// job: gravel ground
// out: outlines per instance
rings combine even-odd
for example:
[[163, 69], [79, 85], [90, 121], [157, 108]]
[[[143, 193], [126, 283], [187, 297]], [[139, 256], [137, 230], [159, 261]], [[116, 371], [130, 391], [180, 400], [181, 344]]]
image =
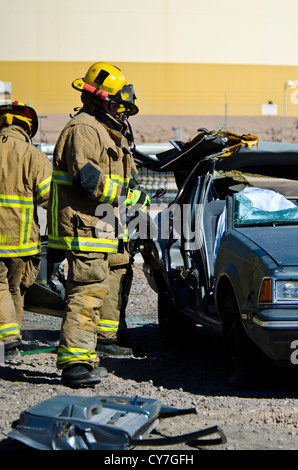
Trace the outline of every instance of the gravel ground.
[[[156, 429], [164, 435], [175, 435], [207, 428], [216, 425], [220, 426], [227, 438], [227, 442], [216, 446], [201, 447], [206, 450], [298, 450], [298, 404], [297, 377], [291, 371], [277, 371], [268, 385], [260, 389], [240, 390], [228, 386], [224, 381], [220, 339], [198, 327], [196, 344], [191, 345], [187, 348], [164, 349], [160, 346], [156, 310], [157, 298], [148, 286], [143, 274], [141, 264], [136, 264], [134, 279], [127, 314], [130, 336], [130, 342], [134, 351], [134, 357], [125, 359], [104, 358], [101, 362], [109, 371], [109, 376], [93, 388], [75, 390], [62, 386], [60, 382], [60, 373], [56, 368], [56, 357], [54, 352], [23, 355], [21, 364], [17, 366], [0, 365], [0, 402], [1, 406], [0, 423], [0, 450], [28, 450], [25, 446], [17, 441], [7, 437], [5, 433], [10, 431], [13, 421], [18, 419], [21, 412], [44, 400], [57, 395], [72, 395], [89, 396], [104, 395], [137, 396], [158, 399], [162, 404], [179, 408], [196, 408], [196, 415], [181, 416], [160, 421]], [[59, 318], [25, 312], [23, 327], [23, 339], [26, 347], [35, 349], [58, 340], [61, 321]], [[169, 447], [154, 447], [154, 450], [197, 451], [184, 443]]]

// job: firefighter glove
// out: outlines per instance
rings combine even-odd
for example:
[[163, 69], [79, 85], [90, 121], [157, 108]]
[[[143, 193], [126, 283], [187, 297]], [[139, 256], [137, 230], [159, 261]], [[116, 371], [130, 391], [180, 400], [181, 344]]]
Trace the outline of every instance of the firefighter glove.
[[150, 205], [151, 200], [147, 193], [142, 190], [128, 188], [126, 195], [126, 198], [124, 204], [126, 206], [132, 206], [139, 205], [138, 209], [141, 210], [145, 207], [149, 205]]

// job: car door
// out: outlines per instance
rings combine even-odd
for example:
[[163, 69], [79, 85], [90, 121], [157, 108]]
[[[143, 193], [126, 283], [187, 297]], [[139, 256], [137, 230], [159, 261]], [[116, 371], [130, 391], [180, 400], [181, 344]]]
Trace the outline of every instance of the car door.
[[[202, 219], [205, 200], [209, 192], [212, 178], [209, 174], [195, 176], [188, 184], [174, 205], [172, 218], [170, 220], [170, 233], [166, 251], [166, 262], [168, 283], [173, 297], [178, 308], [185, 313], [196, 318], [200, 315], [200, 311], [204, 308], [204, 304], [206, 300], [206, 291], [210, 286], [210, 275], [209, 271]], [[178, 220], [180, 225], [180, 232], [177, 236], [177, 224]]]

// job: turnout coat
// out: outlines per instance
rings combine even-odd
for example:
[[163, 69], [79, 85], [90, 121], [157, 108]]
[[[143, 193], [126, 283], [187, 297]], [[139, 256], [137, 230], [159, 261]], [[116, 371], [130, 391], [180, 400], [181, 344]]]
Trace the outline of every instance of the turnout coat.
[[52, 170], [51, 163], [47, 156], [30, 143], [28, 135], [22, 127], [15, 125], [0, 128], [0, 258], [33, 256], [41, 251], [40, 235], [37, 212], [37, 205], [46, 208], [48, 203]]
[[[53, 173], [48, 218], [49, 247], [66, 250], [92, 252], [117, 253], [119, 249], [119, 222], [118, 205], [124, 202], [127, 189], [136, 172], [135, 166], [131, 155], [129, 142], [126, 136], [124, 124], [108, 115], [101, 113], [95, 116], [90, 112], [86, 104], [66, 125], [59, 137], [54, 150]], [[122, 232], [121, 237], [125, 242], [125, 236]]]

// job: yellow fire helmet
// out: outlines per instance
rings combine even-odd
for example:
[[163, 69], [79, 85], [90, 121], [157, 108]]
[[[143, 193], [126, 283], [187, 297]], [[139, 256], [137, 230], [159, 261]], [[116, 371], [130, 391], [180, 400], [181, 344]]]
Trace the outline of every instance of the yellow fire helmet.
[[127, 81], [119, 68], [108, 63], [104, 62], [97, 62], [90, 67], [86, 73], [85, 77], [74, 80], [72, 84], [73, 88], [79, 91], [86, 91], [93, 94], [104, 101], [117, 102], [120, 106], [117, 113], [125, 113], [129, 115], [134, 115], [138, 113], [139, 109], [135, 104], [136, 96], [134, 90], [133, 85], [128, 85]]
[[30, 138], [33, 138], [37, 131], [38, 127], [38, 117], [36, 111], [31, 107], [19, 101], [15, 101], [10, 103], [0, 106], [0, 127], [4, 126], [8, 126], [14, 124], [19, 125], [26, 128], [27, 131]]

